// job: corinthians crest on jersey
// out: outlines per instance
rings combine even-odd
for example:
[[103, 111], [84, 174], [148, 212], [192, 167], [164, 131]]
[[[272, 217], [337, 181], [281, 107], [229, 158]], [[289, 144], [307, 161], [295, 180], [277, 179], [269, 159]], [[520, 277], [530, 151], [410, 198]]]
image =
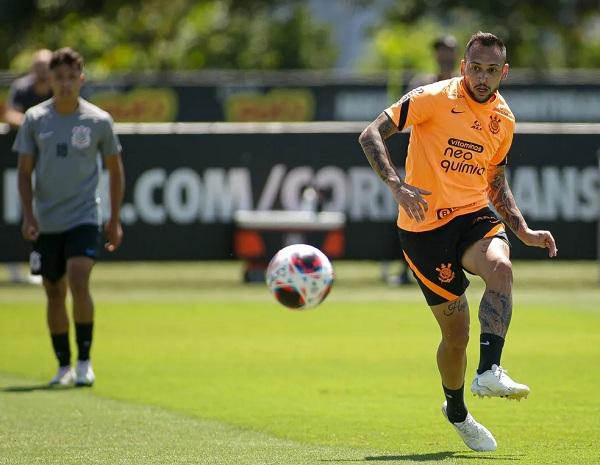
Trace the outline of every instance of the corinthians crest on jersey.
[[84, 149], [89, 147], [91, 143], [91, 128], [86, 126], [74, 126], [72, 130], [71, 145], [78, 149]]

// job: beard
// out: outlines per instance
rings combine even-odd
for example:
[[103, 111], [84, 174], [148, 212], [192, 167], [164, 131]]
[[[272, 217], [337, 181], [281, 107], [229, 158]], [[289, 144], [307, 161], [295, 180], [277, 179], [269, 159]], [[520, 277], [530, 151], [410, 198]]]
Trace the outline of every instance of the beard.
[[468, 83], [466, 87], [470, 95], [473, 99], [479, 103], [484, 103], [488, 101], [491, 96], [495, 94], [499, 87], [499, 85], [492, 87], [484, 85], [472, 85]]

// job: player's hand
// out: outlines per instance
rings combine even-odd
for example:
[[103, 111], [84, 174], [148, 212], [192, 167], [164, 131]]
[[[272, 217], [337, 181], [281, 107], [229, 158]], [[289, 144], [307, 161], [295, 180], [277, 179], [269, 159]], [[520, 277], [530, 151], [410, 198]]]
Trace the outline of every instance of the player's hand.
[[114, 252], [120, 245], [122, 241], [123, 233], [121, 224], [119, 220], [112, 220], [112, 219], [106, 223], [104, 227], [104, 231], [106, 239], [105, 249], [110, 252]]
[[403, 209], [410, 218], [418, 222], [424, 221], [426, 212], [428, 211], [428, 203], [422, 195], [430, 195], [431, 192], [418, 187], [409, 185], [405, 183], [402, 183], [393, 188], [393, 194], [396, 201]]
[[525, 245], [543, 248], [547, 248], [548, 250], [549, 257], [553, 257], [557, 256], [558, 251], [555, 240], [550, 232], [551, 231], [539, 230], [532, 230], [528, 228], [523, 234], [520, 238]]
[[24, 216], [22, 226], [22, 235], [25, 239], [29, 241], [34, 241], [38, 239], [39, 233], [39, 227], [36, 219], [32, 216]]

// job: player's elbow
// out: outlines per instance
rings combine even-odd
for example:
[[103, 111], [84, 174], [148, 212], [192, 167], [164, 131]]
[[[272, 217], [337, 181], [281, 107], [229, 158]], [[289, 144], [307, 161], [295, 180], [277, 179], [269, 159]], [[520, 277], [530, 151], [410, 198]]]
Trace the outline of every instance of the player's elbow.
[[24, 114], [10, 107], [7, 107], [3, 115], [3, 121], [13, 128], [17, 128], [21, 126], [23, 122], [24, 118]]
[[364, 148], [367, 145], [373, 140], [375, 133], [375, 131], [371, 124], [363, 130], [359, 136], [358, 141], [360, 145]]

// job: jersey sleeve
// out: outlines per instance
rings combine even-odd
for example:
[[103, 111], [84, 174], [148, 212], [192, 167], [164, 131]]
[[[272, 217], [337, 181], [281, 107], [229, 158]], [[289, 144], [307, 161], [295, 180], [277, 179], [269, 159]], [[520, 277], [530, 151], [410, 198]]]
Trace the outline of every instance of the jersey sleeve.
[[415, 125], [423, 123], [432, 117], [434, 113], [434, 103], [433, 105], [434, 96], [428, 92], [426, 87], [418, 87], [404, 95], [399, 101], [395, 103], [384, 111], [396, 126], [400, 130]]
[[112, 155], [120, 153], [122, 149], [122, 147], [117, 136], [114, 131], [112, 118], [108, 117], [107, 120], [103, 121], [103, 128], [102, 135], [99, 142], [99, 149], [102, 157], [106, 157]]
[[510, 148], [512, 144], [514, 131], [514, 122], [510, 129], [507, 133], [505, 137], [497, 151], [490, 161], [490, 164], [498, 166], [505, 165], [507, 164], [507, 156], [509, 152]]
[[18, 132], [12, 147], [13, 151], [19, 154], [32, 155], [37, 155], [38, 151], [34, 131], [34, 120], [30, 112], [26, 112], [23, 123], [19, 128]]

